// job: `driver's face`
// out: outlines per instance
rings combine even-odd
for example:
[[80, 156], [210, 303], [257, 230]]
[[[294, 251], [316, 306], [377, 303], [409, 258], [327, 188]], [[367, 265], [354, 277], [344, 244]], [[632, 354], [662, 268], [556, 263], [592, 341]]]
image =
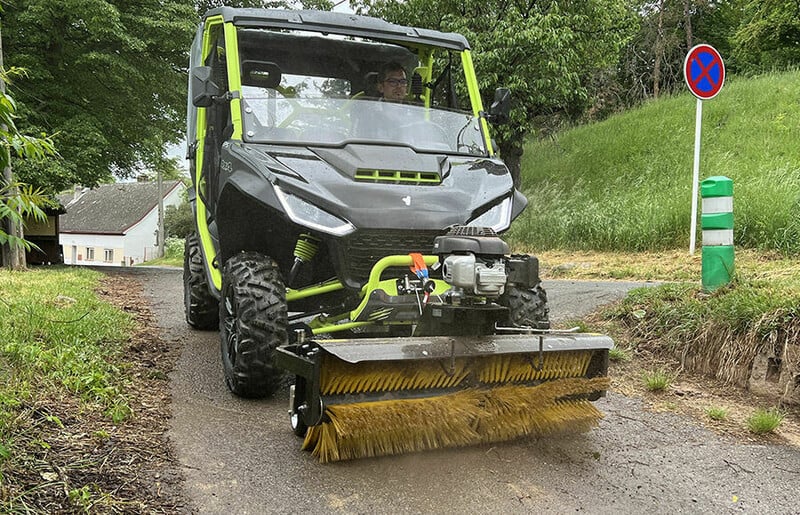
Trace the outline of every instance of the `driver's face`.
[[382, 95], [386, 100], [397, 101], [401, 101], [405, 99], [407, 82], [405, 72], [401, 70], [395, 70], [389, 72], [384, 80], [377, 86]]

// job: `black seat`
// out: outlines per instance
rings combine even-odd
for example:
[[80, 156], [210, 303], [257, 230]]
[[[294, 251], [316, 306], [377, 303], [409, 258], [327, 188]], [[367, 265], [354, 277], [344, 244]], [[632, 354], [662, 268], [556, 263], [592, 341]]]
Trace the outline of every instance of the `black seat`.
[[369, 97], [379, 97], [381, 96], [377, 88], [378, 82], [378, 72], [368, 72], [364, 78], [364, 96]]

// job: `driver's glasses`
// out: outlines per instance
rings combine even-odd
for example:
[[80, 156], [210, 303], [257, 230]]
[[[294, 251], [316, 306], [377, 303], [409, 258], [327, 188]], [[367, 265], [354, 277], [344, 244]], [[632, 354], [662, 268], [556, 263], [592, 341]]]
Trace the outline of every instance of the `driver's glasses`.
[[390, 78], [383, 81], [388, 84], [392, 87], [405, 86], [409, 83], [407, 79], [398, 79]]

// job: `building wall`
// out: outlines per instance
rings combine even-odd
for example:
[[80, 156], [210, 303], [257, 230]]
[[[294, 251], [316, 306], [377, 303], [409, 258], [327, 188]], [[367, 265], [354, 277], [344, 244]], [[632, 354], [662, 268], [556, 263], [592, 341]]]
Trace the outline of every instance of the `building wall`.
[[[133, 258], [134, 263], [139, 263], [156, 258], [157, 246], [158, 209], [154, 208], [151, 212], [146, 215], [140, 222], [129, 228], [126, 234], [124, 246], [124, 252], [130, 263], [130, 258]], [[173, 205], [177, 206], [182, 200], [183, 187], [178, 187], [164, 198], [164, 210], [168, 206]]]
[[[61, 245], [65, 264], [104, 266], [121, 266], [124, 256], [124, 244], [122, 235], [105, 235], [61, 233], [59, 241]], [[92, 259], [91, 253], [95, 254]]]

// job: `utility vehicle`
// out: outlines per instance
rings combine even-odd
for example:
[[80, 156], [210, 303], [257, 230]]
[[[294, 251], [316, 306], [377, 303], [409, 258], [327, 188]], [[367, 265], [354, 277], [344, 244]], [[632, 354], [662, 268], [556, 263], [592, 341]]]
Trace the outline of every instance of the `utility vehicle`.
[[[222, 364], [227, 385], [237, 396], [258, 397], [274, 393], [289, 370], [291, 427], [304, 435], [308, 426], [330, 427], [333, 419], [347, 420], [346, 409], [395, 398], [391, 411], [411, 409], [413, 400], [441, 398], [469, 387], [488, 390], [488, 385], [513, 384], [531, 388], [551, 378], [605, 379], [610, 339], [601, 335], [550, 333], [547, 300], [534, 255], [513, 255], [500, 236], [528, 204], [496, 151], [488, 126], [508, 118], [510, 91], [499, 88], [488, 110], [484, 109], [468, 42], [461, 35], [396, 25], [377, 19], [341, 13], [227, 8], [209, 10], [198, 29], [191, 51], [187, 136], [193, 185], [191, 199], [198, 230], [186, 239], [184, 280], [186, 321], [196, 328], [220, 330]], [[340, 442], [321, 449], [319, 431], [308, 431], [305, 444], [326, 460], [403, 451], [394, 443], [366, 449]], [[379, 97], [381, 70], [388, 63], [400, 63], [409, 81], [406, 101], [392, 103]], [[552, 400], [598, 398], [606, 383], [595, 381]], [[366, 428], [357, 437], [369, 441]], [[522, 370], [512, 377], [508, 367]]]

